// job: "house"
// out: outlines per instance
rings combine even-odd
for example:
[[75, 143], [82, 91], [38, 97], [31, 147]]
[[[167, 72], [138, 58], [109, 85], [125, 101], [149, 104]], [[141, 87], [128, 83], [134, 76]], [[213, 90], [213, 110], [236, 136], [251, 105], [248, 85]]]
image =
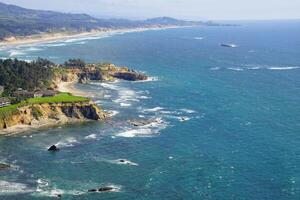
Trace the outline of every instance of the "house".
[[18, 90], [14, 92], [13, 95], [15, 97], [23, 99], [31, 98], [44, 97], [49, 97], [54, 96], [59, 92], [52, 90], [38, 90], [34, 92], [30, 92], [26, 90]]
[[4, 97], [0, 98], [0, 108], [3, 107], [7, 106], [11, 104], [11, 101], [7, 98]]
[[33, 94], [34, 99], [35, 98], [39, 97], [43, 97], [43, 91], [37, 90], [39, 91], [35, 91]]
[[49, 97], [56, 96], [58, 93], [58, 91], [52, 90], [47, 90], [40, 92], [44, 95], [41, 96], [45, 97]]
[[34, 97], [34, 92], [30, 92], [26, 90], [18, 90], [13, 93], [13, 97], [22, 98], [22, 99], [25, 98], [34, 98], [35, 96]]

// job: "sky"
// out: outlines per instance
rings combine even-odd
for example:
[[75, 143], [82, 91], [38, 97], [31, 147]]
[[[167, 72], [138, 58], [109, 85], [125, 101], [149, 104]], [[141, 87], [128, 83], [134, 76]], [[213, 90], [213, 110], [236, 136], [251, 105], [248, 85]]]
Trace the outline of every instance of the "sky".
[[13, 4], [28, 8], [59, 11], [71, 13], [86, 13], [97, 17], [114, 18], [119, 18], [140, 19], [163, 16], [176, 17], [176, 18], [198, 20], [255, 20], [286, 19], [300, 19], [300, 0], [0, 0], [3, 3]]

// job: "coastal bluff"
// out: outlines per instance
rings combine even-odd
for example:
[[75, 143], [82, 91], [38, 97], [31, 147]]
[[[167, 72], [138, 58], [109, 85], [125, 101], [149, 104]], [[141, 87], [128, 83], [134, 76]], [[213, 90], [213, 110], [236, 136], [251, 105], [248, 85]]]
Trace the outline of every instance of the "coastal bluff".
[[41, 103], [37, 104], [27, 105], [17, 108], [14, 112], [0, 118], [0, 134], [3, 133], [3, 134], [16, 133], [21, 130], [23, 131], [27, 129], [38, 128], [57, 125], [72, 123], [77, 122], [81, 122], [91, 120], [103, 120], [106, 116], [105, 112], [99, 107], [91, 101], [84, 101], [80, 102], [72, 103], [67, 102], [59, 103]]
[[95, 103], [90, 99], [88, 94], [73, 87], [77, 83], [85, 84], [91, 81], [98, 81], [102, 82], [119, 80], [134, 81], [143, 81], [149, 78], [142, 73], [130, 69], [126, 67], [119, 67], [109, 63], [102, 63], [88, 64], [79, 59], [70, 59], [63, 64], [56, 64], [48, 60], [40, 58], [35, 61], [29, 62], [9, 59], [3, 60], [0, 59], [0, 64], [7, 67], [0, 69], [0, 74], [11, 74], [0, 81], [0, 85], [2, 88], [2, 103], [0, 105], [0, 134], [13, 134], [26, 131], [32, 129], [50, 126], [54, 126], [71, 123], [92, 120], [104, 120], [107, 114]]
[[85, 64], [81, 66], [77, 63], [71, 63], [71, 66], [64, 65], [63, 67], [59, 66], [53, 69], [54, 76], [53, 79], [53, 88], [57, 87], [61, 82], [86, 83], [90, 81], [114, 81], [118, 79], [120, 80], [133, 81], [141, 81], [149, 79], [147, 76], [139, 72], [130, 69], [126, 67], [118, 67], [113, 64], [109, 63]]

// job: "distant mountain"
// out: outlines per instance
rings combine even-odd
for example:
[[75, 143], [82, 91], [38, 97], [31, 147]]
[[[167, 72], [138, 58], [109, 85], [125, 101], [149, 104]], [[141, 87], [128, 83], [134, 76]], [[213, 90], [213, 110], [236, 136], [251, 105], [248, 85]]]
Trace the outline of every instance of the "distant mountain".
[[167, 17], [163, 17], [150, 19], [142, 21], [134, 21], [123, 19], [100, 19], [92, 17], [86, 14], [70, 14], [51, 11], [47, 11], [27, 9], [18, 6], [5, 4], [0, 2], [0, 39], [11, 36], [25, 36], [42, 33], [58, 32], [63, 31], [75, 31], [77, 32], [90, 31], [94, 29], [109, 28], [129, 28], [151, 26], [159, 26], [176, 25], [180, 26], [191, 25], [201, 25], [205, 23], [199, 22], [187, 21], [179, 20]]

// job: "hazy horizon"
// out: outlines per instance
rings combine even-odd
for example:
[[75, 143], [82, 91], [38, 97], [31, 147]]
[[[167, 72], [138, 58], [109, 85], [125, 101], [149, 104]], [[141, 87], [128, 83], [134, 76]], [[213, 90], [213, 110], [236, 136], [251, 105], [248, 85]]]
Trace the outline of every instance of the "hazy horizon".
[[167, 0], [163, 1], [159, 0], [108, 0], [86, 0], [83, 2], [79, 0], [67, 0], [63, 1], [55, 0], [48, 2], [37, 0], [28, 0], [24, 1], [16, 0], [1, 0], [2, 3], [12, 4], [27, 8], [34, 9], [50, 10], [71, 13], [85, 13], [96, 17], [111, 18], [146, 19], [147, 18], [165, 16], [184, 19], [197, 20], [275, 20], [300, 19], [300, 0], [291, 0], [287, 3], [280, 0], [265, 0], [264, 2], [256, 0], [242, 2], [238, 0], [228, 0], [225, 2], [220, 2], [216, 0]]

